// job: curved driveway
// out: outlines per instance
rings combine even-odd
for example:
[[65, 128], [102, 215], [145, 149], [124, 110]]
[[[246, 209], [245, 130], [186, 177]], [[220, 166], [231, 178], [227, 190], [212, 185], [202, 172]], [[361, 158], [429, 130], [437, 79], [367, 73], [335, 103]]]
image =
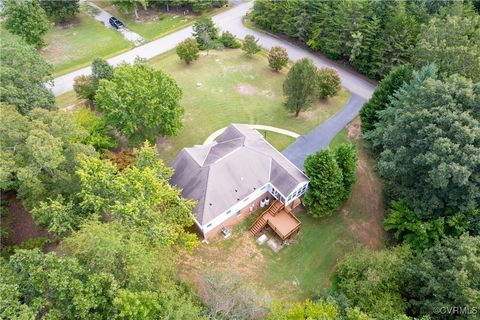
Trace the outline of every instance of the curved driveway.
[[[259, 39], [259, 44], [268, 50], [273, 46], [281, 46], [286, 48], [290, 59], [294, 61], [304, 57], [310, 57], [318, 67], [328, 66], [336, 69], [341, 79], [342, 85], [352, 92], [352, 97], [346, 106], [331, 118], [306, 135], [298, 138], [296, 142], [290, 146], [282, 153], [300, 168], [303, 168], [303, 162], [306, 156], [320, 149], [328, 146], [332, 138], [357, 115], [364, 102], [369, 99], [375, 89], [375, 84], [353, 70], [343, 67], [336, 63], [286, 40], [275, 37], [265, 33], [247, 29], [242, 22], [242, 18], [253, 7], [253, 0], [234, 7], [213, 17], [214, 22], [223, 30], [228, 30], [239, 38], [244, 38], [248, 34], [252, 34]], [[175, 48], [177, 44], [192, 35], [192, 28], [188, 27], [114, 57], [108, 60], [111, 64], [116, 65], [122, 62], [133, 63], [136, 57], [149, 59]], [[73, 80], [77, 75], [90, 74], [90, 66], [54, 79], [53, 93], [57, 95], [73, 90]]]

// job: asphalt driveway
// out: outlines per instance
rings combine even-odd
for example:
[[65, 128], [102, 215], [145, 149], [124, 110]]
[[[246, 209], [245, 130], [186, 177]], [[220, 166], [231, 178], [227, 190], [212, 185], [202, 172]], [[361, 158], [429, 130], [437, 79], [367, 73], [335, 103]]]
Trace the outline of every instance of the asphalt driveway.
[[340, 131], [351, 121], [356, 117], [366, 100], [355, 94], [352, 94], [351, 98], [345, 107], [328, 120], [305, 135], [300, 137], [292, 144], [281, 153], [300, 169], [303, 170], [304, 168], [303, 164], [306, 157], [311, 154], [321, 149], [327, 148], [334, 137]]

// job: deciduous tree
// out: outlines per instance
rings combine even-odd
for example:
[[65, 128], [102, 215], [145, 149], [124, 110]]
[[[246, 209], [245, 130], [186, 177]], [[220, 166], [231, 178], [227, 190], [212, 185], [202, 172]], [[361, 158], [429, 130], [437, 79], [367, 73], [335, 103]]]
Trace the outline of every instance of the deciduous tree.
[[388, 108], [381, 113], [380, 120], [371, 138], [375, 146], [380, 146], [384, 149], [379, 158], [378, 167], [381, 174], [395, 185], [395, 190], [398, 197], [403, 198], [408, 206], [423, 218], [433, 218], [444, 214], [447, 209], [451, 209], [455, 212], [464, 211], [475, 206], [479, 202], [480, 164], [480, 124], [478, 120], [480, 101], [477, 85], [460, 76], [454, 75], [442, 81], [437, 79], [436, 68], [429, 66], [413, 74], [412, 80], [396, 93]]
[[271, 68], [276, 71], [279, 71], [288, 64], [288, 54], [286, 50], [284, 48], [276, 46], [277, 47], [272, 47], [270, 51], [269, 50], [268, 60], [270, 68]]
[[41, 201], [50, 197], [54, 198], [58, 195], [73, 195], [78, 189], [78, 181], [74, 173], [78, 163], [79, 154], [96, 155], [94, 148], [80, 143], [86, 133], [82, 128], [78, 127], [70, 115], [65, 112], [34, 109], [26, 116], [22, 116], [12, 107], [3, 107], [0, 122], [2, 165], [2, 188], [7, 185], [16, 190], [26, 208], [31, 209]]
[[176, 48], [176, 52], [180, 59], [184, 61], [188, 64], [189, 64], [193, 61], [198, 59], [199, 57], [199, 48], [198, 43], [195, 39], [191, 38], [189, 38], [178, 44]]
[[3, 14], [5, 18], [4, 27], [12, 33], [20, 36], [29, 44], [36, 46], [37, 48], [43, 46], [43, 37], [49, 28], [49, 22], [45, 12], [37, 0], [6, 0], [3, 4]]
[[115, 138], [113, 138], [103, 116], [97, 114], [93, 111], [86, 107], [82, 106], [76, 108], [73, 113], [74, 119], [77, 125], [84, 129], [88, 134], [82, 139], [82, 143], [93, 146], [98, 152], [103, 152], [109, 149], [115, 148], [117, 146], [117, 142]]
[[33, 46], [28, 45], [20, 38], [5, 31], [1, 32], [0, 51], [0, 102], [15, 106], [20, 113], [26, 114], [31, 110], [35, 108], [55, 109], [55, 98], [51, 91], [45, 87], [45, 83], [51, 83], [53, 68], [43, 58]]
[[267, 320], [274, 320], [281, 319], [286, 320], [309, 319], [314, 319], [333, 320], [340, 319], [340, 313], [338, 307], [335, 303], [322, 300], [314, 302], [310, 300], [305, 301], [289, 305], [277, 305], [268, 316]]
[[196, 237], [184, 229], [193, 225], [193, 219], [191, 213], [194, 204], [180, 197], [179, 191], [170, 187], [168, 180], [171, 174], [171, 169], [165, 166], [158, 158], [159, 154], [155, 153], [157, 159], [153, 162], [147, 154], [153, 153], [150, 146], [146, 145], [147, 150], [138, 152], [138, 165], [130, 166], [121, 171], [110, 162], [96, 158], [85, 158], [77, 172], [80, 178], [80, 190], [78, 194], [80, 201], [81, 207], [106, 218], [112, 219], [131, 229], [143, 234], [153, 242], [168, 245], [176, 244], [191, 247], [196, 244]]
[[210, 317], [215, 318], [219, 317], [223, 318], [244, 319], [256, 319], [264, 317], [268, 311], [270, 300], [268, 295], [258, 292], [258, 290], [245, 284], [242, 278], [237, 275], [230, 273], [222, 273], [218, 271], [209, 271], [201, 276], [200, 284], [204, 301], [210, 310]]
[[338, 281], [338, 287], [354, 305], [375, 318], [383, 318], [394, 319], [399, 315], [405, 314], [407, 308], [407, 304], [403, 299], [401, 294], [405, 281], [407, 269], [407, 265], [412, 255], [408, 248], [398, 247], [391, 250], [384, 250], [375, 252], [364, 249], [356, 250], [348, 255], [339, 263], [336, 274]]
[[94, 99], [95, 95], [95, 89], [93, 84], [92, 77], [91, 75], [80, 75], [76, 77], [75, 76], [74, 81], [73, 88], [77, 97], [81, 99], [86, 99], [91, 101]]
[[[415, 316], [431, 315], [438, 319], [442, 318], [435, 312], [441, 308], [448, 310], [457, 307], [474, 307], [480, 298], [480, 290], [479, 286], [480, 280], [480, 237], [473, 237], [465, 235], [458, 239], [452, 238], [446, 238], [437, 245], [416, 256], [408, 265], [406, 272], [406, 283], [404, 287], [405, 297], [408, 302], [410, 312]], [[470, 319], [468, 314], [458, 314], [458, 319]]]
[[38, 250], [19, 250], [7, 260], [0, 259], [1, 301], [0, 316], [5, 319], [31, 319], [38, 318], [61, 319], [87, 319], [96, 318], [101, 319], [114, 317], [114, 312], [112, 306], [118, 283], [112, 277], [104, 273], [95, 274], [88, 271], [73, 258], [67, 256], [61, 257], [54, 253], [43, 254]]
[[419, 35], [419, 39], [413, 56], [416, 65], [419, 67], [432, 62], [436, 64], [440, 73], [446, 76], [457, 73], [476, 81], [480, 81], [480, 16], [477, 14], [473, 14], [467, 17], [448, 15], [442, 18], [436, 17], [432, 18]]
[[283, 84], [283, 92], [286, 97], [285, 106], [288, 110], [295, 113], [295, 117], [299, 115], [300, 111], [307, 109], [311, 104], [314, 98], [315, 92], [316, 68], [311, 59], [307, 58], [303, 58], [296, 62], [289, 71]]
[[184, 108], [178, 104], [183, 93], [175, 80], [160, 70], [156, 70], [142, 63], [138, 63], [134, 65], [124, 65], [116, 68], [112, 81], [102, 79], [100, 85], [95, 98], [96, 106], [103, 114], [108, 124], [116, 128], [125, 135], [131, 138], [137, 138], [136, 142], [145, 137], [152, 139], [158, 134], [169, 136], [175, 135], [182, 127], [181, 119], [184, 113]]
[[45, 11], [48, 17], [54, 21], [64, 22], [79, 12], [79, 0], [60, 0], [62, 1], [54, 0], [40, 0], [40, 4]]
[[443, 216], [432, 219], [422, 219], [402, 201], [393, 201], [388, 215], [384, 221], [384, 226], [387, 231], [392, 231], [396, 239], [405, 243], [415, 250], [420, 251], [439, 244], [442, 238], [447, 236], [454, 237], [458, 237], [466, 232], [472, 235], [480, 235], [480, 210], [476, 208], [463, 212], [457, 212], [453, 213], [446, 211]]

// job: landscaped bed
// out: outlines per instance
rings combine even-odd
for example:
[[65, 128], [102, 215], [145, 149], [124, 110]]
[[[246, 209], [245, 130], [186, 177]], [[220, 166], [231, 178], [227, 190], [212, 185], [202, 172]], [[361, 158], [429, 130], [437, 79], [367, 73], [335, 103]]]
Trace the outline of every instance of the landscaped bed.
[[70, 22], [52, 27], [45, 37], [45, 41], [46, 45], [41, 49], [41, 53], [50, 64], [54, 65], [54, 75], [57, 76], [80, 68], [89, 65], [95, 57], [102, 57], [104, 58], [114, 56], [125, 50], [132, 48], [132, 44], [128, 41], [118, 32], [104, 26], [99, 22], [82, 12], [79, 12]]
[[349, 200], [329, 217], [316, 219], [309, 216], [304, 208], [297, 211], [297, 216], [302, 223], [300, 233], [293, 238], [290, 245], [283, 248], [278, 254], [265, 244], [260, 246], [255, 243], [255, 238], [247, 231], [255, 216], [251, 216], [241, 225], [234, 228], [233, 234], [229, 239], [218, 238], [211, 240], [209, 244], [203, 244], [192, 254], [186, 254], [180, 267], [182, 277], [189, 282], [196, 285], [201, 274], [210, 269], [216, 269], [237, 273], [245, 277], [245, 281], [269, 292], [274, 298], [286, 301], [299, 301], [320, 294], [332, 284], [332, 278], [337, 262], [347, 253], [362, 245], [374, 249], [379, 249], [383, 247], [384, 232], [382, 226], [383, 213], [382, 198], [382, 185], [374, 170], [374, 160], [363, 146], [359, 134], [359, 122], [354, 120], [347, 130], [342, 131], [339, 139], [356, 143], [359, 157], [357, 173], [357, 181], [354, 185]]
[[[177, 137], [159, 139], [159, 150], [162, 157], [167, 162], [171, 161], [182, 148], [200, 144], [213, 132], [232, 123], [241, 123], [269, 125], [288, 130], [301, 134], [305, 134], [329, 118], [341, 109], [347, 102], [350, 96], [348, 91], [342, 90], [338, 96], [322, 101], [317, 101], [309, 110], [300, 113], [298, 118], [287, 112], [283, 105], [284, 100], [282, 85], [286, 72], [274, 72], [268, 66], [267, 58], [262, 54], [251, 57], [246, 56], [240, 49], [227, 49], [220, 51], [202, 52], [200, 59], [188, 65], [181, 61], [173, 51], [152, 60], [150, 64], [165, 71], [176, 80], [183, 90], [182, 104], [186, 110], [183, 123], [184, 127]], [[271, 132], [267, 132], [266, 139], [280, 151], [293, 142], [292, 138]]]

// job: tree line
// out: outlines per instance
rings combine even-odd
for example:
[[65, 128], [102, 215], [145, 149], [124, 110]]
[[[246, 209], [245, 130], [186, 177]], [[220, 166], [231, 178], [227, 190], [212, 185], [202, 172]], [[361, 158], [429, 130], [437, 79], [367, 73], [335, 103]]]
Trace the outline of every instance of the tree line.
[[[455, 70], [464, 75], [476, 75], [480, 73], [478, 67], [478, 33], [476, 24], [452, 20], [446, 25], [440, 20], [448, 11], [465, 10], [471, 16], [476, 15], [479, 9], [478, 1], [466, 1], [465, 5], [459, 1], [371, 1], [367, 0], [323, 1], [310, 0], [302, 1], [294, 0], [278, 1], [260, 0], [255, 2], [250, 18], [258, 26], [264, 29], [282, 33], [299, 40], [314, 50], [324, 53], [328, 58], [346, 61], [360, 72], [372, 78], [377, 79], [384, 77], [393, 67], [408, 63], [420, 66], [426, 61], [436, 62], [442, 72], [443, 66], [449, 72]], [[464, 59], [469, 61], [473, 70], [465, 67]], [[432, 60], [432, 55], [440, 55], [436, 59]], [[457, 59], [459, 53], [463, 54], [461, 59]], [[454, 48], [461, 43], [461, 48]], [[442, 38], [438, 37], [442, 31]], [[450, 65], [449, 61], [456, 61]], [[458, 37], [459, 32], [462, 36]]]

